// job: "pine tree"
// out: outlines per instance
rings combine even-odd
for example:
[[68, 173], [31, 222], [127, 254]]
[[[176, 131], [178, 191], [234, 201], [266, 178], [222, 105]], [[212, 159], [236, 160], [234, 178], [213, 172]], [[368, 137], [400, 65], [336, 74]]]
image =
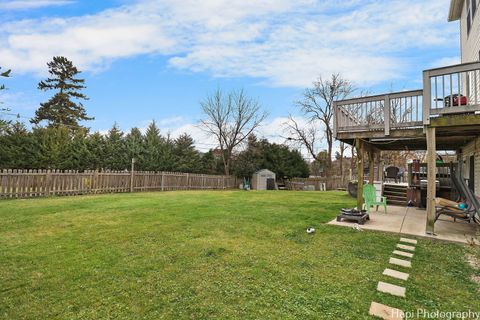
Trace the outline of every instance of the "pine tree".
[[191, 173], [197, 173], [201, 172], [201, 160], [199, 152], [195, 149], [193, 140], [191, 136], [186, 133], [184, 133], [175, 140], [174, 143], [175, 171]]
[[105, 140], [106, 145], [105, 152], [106, 169], [117, 170], [123, 170], [129, 168], [130, 161], [127, 157], [125, 150], [125, 146], [123, 137], [124, 133], [120, 129], [116, 123], [115, 123], [108, 133]]
[[86, 144], [89, 151], [88, 155], [88, 159], [86, 159], [86, 163], [88, 164], [87, 169], [98, 170], [106, 168], [106, 160], [105, 162], [106, 157], [105, 152], [106, 154], [106, 145], [105, 138], [100, 132], [96, 132], [86, 137], [87, 139]]
[[33, 155], [32, 168], [49, 169], [59, 169], [63, 170], [70, 169], [68, 162], [71, 139], [71, 131], [65, 127], [48, 127], [46, 128], [38, 127], [33, 129], [32, 133], [33, 145], [31, 152]]
[[32, 151], [33, 147], [32, 139], [32, 135], [27, 129], [23, 123], [17, 121], [17, 122], [11, 124], [3, 135], [0, 135], [0, 168], [7, 169], [16, 169], [31, 168], [33, 163], [34, 155]]
[[156, 121], [152, 121], [147, 128], [144, 139], [144, 152], [141, 161], [139, 161], [139, 165], [143, 170], [150, 171], [159, 171], [161, 166], [160, 161], [161, 148], [163, 147], [164, 140], [160, 134], [160, 131], [155, 122]]
[[[9, 77], [11, 72], [11, 70], [6, 70], [8, 71], [0, 71], [0, 77]], [[4, 84], [0, 84], [0, 90], [5, 90], [6, 88]], [[1, 70], [1, 66], [0, 68]]]
[[144, 144], [144, 138], [141, 132], [138, 128], [134, 127], [125, 137], [125, 142], [126, 156], [130, 159], [134, 158], [137, 164], [136, 167], [137, 170], [143, 170], [140, 166], [143, 162]]
[[88, 161], [90, 157], [90, 153], [91, 151], [87, 143], [88, 133], [88, 129], [82, 128], [78, 130], [72, 131], [71, 141], [70, 142], [67, 156], [66, 167], [72, 170], [83, 170], [90, 169], [90, 165]]
[[[7, 128], [11, 123], [11, 122], [0, 118], [0, 135], [6, 133], [4, 132], [8, 129]], [[4, 77], [6, 78], [10, 76], [11, 70], [9, 70], [2, 72], [1, 70], [0, 72], [0, 77]], [[8, 111], [8, 109], [2, 107], [2, 101], [0, 101], [0, 111]], [[3, 89], [4, 91], [6, 88], [4, 84], [0, 84], [0, 93]]]
[[75, 77], [81, 72], [66, 57], [56, 56], [52, 61], [47, 64], [51, 77], [39, 83], [37, 88], [43, 91], [53, 90], [57, 90], [54, 96], [44, 103], [41, 103], [39, 109], [37, 109], [35, 116], [31, 121], [33, 124], [37, 124], [44, 120], [48, 122], [50, 126], [60, 126], [64, 125], [73, 128], [77, 126], [79, 121], [94, 119], [87, 115], [85, 108], [81, 102], [75, 102], [72, 100], [88, 100], [88, 97], [80, 91], [86, 88], [84, 85], [85, 80]]

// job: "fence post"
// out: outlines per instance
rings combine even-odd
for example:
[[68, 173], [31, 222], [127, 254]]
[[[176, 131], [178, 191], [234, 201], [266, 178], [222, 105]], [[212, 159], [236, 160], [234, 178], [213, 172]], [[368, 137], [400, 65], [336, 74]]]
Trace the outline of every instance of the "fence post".
[[93, 174], [93, 179], [92, 183], [94, 187], [93, 189], [93, 193], [95, 194], [97, 193], [98, 185], [98, 169], [95, 169], [94, 176]]
[[133, 193], [134, 191], [134, 179], [135, 163], [135, 158], [132, 158], [131, 163], [130, 181], [130, 192]]
[[189, 173], [186, 173], [186, 177], [187, 181], [186, 188], [188, 191], [190, 188], [190, 178]]
[[49, 168], [46, 173], [46, 191], [45, 189], [46, 196], [50, 196], [51, 194], [51, 171]]
[[164, 185], [165, 175], [163, 170], [161, 173], [161, 191], [164, 191]]

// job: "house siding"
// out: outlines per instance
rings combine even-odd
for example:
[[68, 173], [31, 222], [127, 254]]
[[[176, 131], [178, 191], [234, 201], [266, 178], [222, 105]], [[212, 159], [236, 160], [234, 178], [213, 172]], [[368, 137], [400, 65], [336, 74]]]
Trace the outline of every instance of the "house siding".
[[461, 52], [461, 57], [462, 63], [474, 62], [480, 60], [480, 9], [478, 7], [473, 20], [471, 29], [469, 35], [467, 32], [467, 1], [463, 1], [463, 5], [460, 23]]
[[475, 192], [478, 196], [480, 193], [480, 138], [476, 138], [476, 139], [462, 148], [463, 154], [463, 158], [465, 162], [464, 171], [464, 178], [469, 178], [470, 156], [474, 155], [475, 162], [474, 166], [475, 174]]

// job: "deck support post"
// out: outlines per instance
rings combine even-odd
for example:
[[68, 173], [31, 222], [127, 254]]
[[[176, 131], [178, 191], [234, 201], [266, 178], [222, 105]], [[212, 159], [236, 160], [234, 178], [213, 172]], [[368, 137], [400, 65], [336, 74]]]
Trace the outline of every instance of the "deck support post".
[[368, 152], [369, 162], [369, 184], [371, 184], [373, 185], [375, 178], [375, 171], [374, 167], [375, 161], [375, 154], [373, 150], [371, 150]]
[[360, 139], [356, 139], [355, 141], [355, 145], [357, 153], [357, 210], [361, 210], [363, 206], [363, 192], [364, 170], [364, 145], [362, 140]]
[[383, 182], [383, 166], [381, 158], [382, 153], [380, 151], [376, 153], [377, 163], [377, 181]]
[[435, 128], [427, 127], [426, 129], [427, 151], [427, 216], [426, 233], [433, 235], [434, 233], [434, 225], [436, 212], [435, 208], [436, 186], [436, 132]]

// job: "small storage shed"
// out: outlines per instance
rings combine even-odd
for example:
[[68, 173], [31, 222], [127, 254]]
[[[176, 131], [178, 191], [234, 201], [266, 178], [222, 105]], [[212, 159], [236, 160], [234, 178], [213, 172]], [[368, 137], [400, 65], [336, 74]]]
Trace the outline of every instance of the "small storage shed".
[[257, 190], [275, 190], [276, 188], [276, 174], [271, 171], [267, 169], [261, 169], [263, 170], [259, 170], [253, 174], [251, 183], [252, 189]]

